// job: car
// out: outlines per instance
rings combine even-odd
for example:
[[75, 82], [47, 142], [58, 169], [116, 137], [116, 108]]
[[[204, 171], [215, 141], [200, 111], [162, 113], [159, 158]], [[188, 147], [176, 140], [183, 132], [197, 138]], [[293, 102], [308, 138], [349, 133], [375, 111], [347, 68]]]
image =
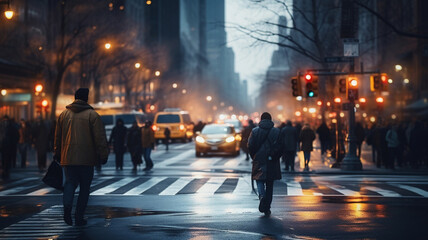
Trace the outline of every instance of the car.
[[144, 122], [148, 120], [147, 116], [143, 113], [139, 112], [122, 112], [124, 113], [119, 113], [107, 114], [101, 113], [100, 115], [101, 119], [104, 124], [106, 132], [107, 139], [109, 139], [113, 128], [115, 126], [118, 119], [122, 119], [124, 123], [124, 126], [128, 128], [132, 127], [132, 124], [135, 120], [140, 128], [141, 127], [144, 126]]
[[210, 153], [227, 153], [235, 156], [239, 155], [240, 151], [240, 144], [241, 138], [239, 134], [235, 130], [233, 125], [227, 124], [208, 124], [203, 128], [201, 132], [198, 132], [195, 141], [195, 153], [197, 157]]
[[179, 139], [184, 142], [192, 140], [193, 136], [193, 124], [191, 121], [190, 115], [187, 111], [183, 111], [179, 109], [165, 109], [163, 112], [159, 112], [155, 115], [154, 120], [152, 127], [155, 133], [155, 139], [160, 140], [165, 139], [164, 130], [169, 127], [170, 133], [170, 139]]
[[242, 125], [241, 121], [240, 121], [237, 119], [228, 119], [224, 120], [224, 123], [233, 125], [235, 129], [235, 130], [237, 133], [241, 133], [243, 129], [243, 125]]

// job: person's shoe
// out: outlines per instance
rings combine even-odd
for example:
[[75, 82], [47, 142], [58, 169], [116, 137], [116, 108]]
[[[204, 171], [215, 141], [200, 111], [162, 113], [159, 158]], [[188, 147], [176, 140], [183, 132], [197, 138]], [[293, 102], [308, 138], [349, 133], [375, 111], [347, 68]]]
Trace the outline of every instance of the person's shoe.
[[72, 208], [70, 207], [64, 207], [64, 213], [63, 218], [65, 223], [68, 225], [72, 226], [73, 224], [73, 223], [71, 215]]
[[75, 225], [78, 226], [83, 226], [87, 225], [87, 220], [83, 219], [78, 219], [80, 220], [76, 219]]
[[260, 200], [259, 207], [259, 211], [262, 213], [264, 213], [266, 210], [265, 198], [262, 197]]
[[264, 213], [266, 217], [269, 217], [271, 215], [271, 211], [270, 210], [266, 210]]

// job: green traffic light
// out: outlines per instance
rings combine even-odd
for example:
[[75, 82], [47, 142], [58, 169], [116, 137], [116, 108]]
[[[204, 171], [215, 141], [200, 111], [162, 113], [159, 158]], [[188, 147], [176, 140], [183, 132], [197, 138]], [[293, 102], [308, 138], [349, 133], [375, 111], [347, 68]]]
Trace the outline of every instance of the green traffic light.
[[309, 97], [314, 97], [314, 92], [313, 91], [309, 91], [308, 94]]

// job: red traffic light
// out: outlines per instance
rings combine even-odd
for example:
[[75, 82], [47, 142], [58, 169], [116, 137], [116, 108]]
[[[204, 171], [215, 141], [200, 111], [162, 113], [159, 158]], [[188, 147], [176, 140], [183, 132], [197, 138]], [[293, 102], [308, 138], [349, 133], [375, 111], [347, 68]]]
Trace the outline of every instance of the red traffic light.
[[359, 102], [362, 103], [366, 103], [367, 101], [367, 99], [363, 97], [361, 97], [360, 99], [359, 97]]
[[46, 108], [49, 104], [48, 100], [44, 99], [43, 101], [42, 99], [41, 106], [44, 108]]
[[341, 103], [342, 101], [343, 100], [339, 97], [335, 97], [337, 98], [334, 98], [334, 102], [337, 103]]
[[322, 106], [323, 102], [320, 100], [318, 100], [317, 103], [318, 106]]
[[382, 82], [386, 82], [388, 78], [387, 75], [383, 74], [381, 76], [381, 80]]
[[382, 97], [377, 97], [376, 100], [377, 103], [383, 103], [384, 102], [384, 98]]
[[312, 79], [312, 75], [310, 74], [306, 74], [305, 77], [306, 81], [311, 81]]

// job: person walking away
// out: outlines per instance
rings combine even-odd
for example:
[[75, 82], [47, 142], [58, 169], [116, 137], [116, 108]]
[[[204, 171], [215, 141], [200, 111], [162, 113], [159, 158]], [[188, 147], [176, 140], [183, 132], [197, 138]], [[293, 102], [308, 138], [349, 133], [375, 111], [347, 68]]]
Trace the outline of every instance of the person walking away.
[[323, 123], [317, 128], [316, 133], [318, 134], [321, 146], [321, 157], [323, 160], [323, 156], [329, 148], [330, 142], [330, 130], [325, 122], [323, 120]]
[[21, 119], [20, 122], [19, 135], [18, 150], [20, 154], [21, 160], [21, 168], [25, 168], [26, 167], [27, 157], [27, 153], [31, 139], [31, 130], [28, 122], [27, 122], [23, 119]]
[[285, 169], [287, 172], [290, 168], [294, 173], [294, 169], [296, 152], [298, 145], [298, 139], [297, 130], [292, 125], [291, 121], [287, 121], [285, 127], [281, 130], [281, 134], [283, 138], [283, 147], [284, 151], [283, 158], [285, 162]]
[[88, 99], [89, 89], [85, 88], [79, 88], [75, 93], [75, 101], [66, 107], [59, 117], [56, 125], [54, 145], [54, 160], [59, 161], [64, 168], [65, 178], [65, 182], [63, 195], [64, 215], [63, 217], [66, 224], [73, 225], [71, 214], [72, 210], [73, 200], [76, 188], [80, 185], [80, 189], [75, 212], [75, 226], [81, 226], [86, 225], [87, 221], [83, 218], [88, 201], [90, 192], [90, 188], [94, 173], [94, 166], [99, 162], [106, 164], [109, 152], [104, 126], [98, 113], [87, 103]]
[[424, 132], [423, 126], [421, 122], [417, 121], [416, 123], [415, 121], [414, 127], [411, 131], [410, 134], [410, 138], [409, 145], [411, 157], [411, 166], [414, 168], [419, 168], [420, 164], [423, 160], [422, 160], [424, 156], [425, 150], [427, 148], [426, 141], [425, 143], [426, 136]]
[[357, 149], [357, 156], [360, 160], [361, 156], [361, 152], [362, 144], [365, 138], [366, 133], [365, 132], [363, 125], [359, 122], [357, 122], [355, 126], [355, 130]]
[[269, 149], [275, 148], [274, 144], [283, 144], [275, 140], [279, 139], [280, 130], [274, 127], [271, 115], [265, 111], [261, 116], [261, 120], [258, 126], [253, 129], [248, 140], [248, 147], [250, 155], [253, 161], [252, 164], [252, 180], [256, 180], [259, 199], [259, 211], [263, 213], [268, 217], [271, 213], [271, 209], [270, 211], [272, 201], [274, 180], [278, 180], [281, 179], [281, 174], [279, 157], [277, 158], [272, 158], [269, 154]]
[[14, 160], [14, 156], [16, 158], [17, 145], [19, 138], [19, 134], [18, 130], [9, 117], [6, 114], [3, 118], [1, 129], [2, 135], [1, 147], [2, 165], [2, 178], [5, 180], [9, 179], [10, 175], [10, 169]]
[[142, 162], [142, 151], [141, 134], [141, 130], [138, 125], [136, 121], [134, 121], [129, 131], [127, 141], [127, 146], [130, 153], [133, 166], [133, 171], [137, 171], [137, 166], [141, 164]]
[[154, 132], [151, 127], [152, 124], [151, 121], [146, 121], [145, 125], [142, 129], [142, 138], [141, 136], [142, 141], [143, 155], [145, 161], [146, 167], [142, 170], [147, 171], [148, 171], [152, 169], [154, 164], [151, 158], [151, 153], [152, 149], [154, 149], [155, 140], [154, 136]]
[[393, 127], [388, 130], [386, 135], [386, 139], [385, 139], [387, 143], [389, 156], [387, 160], [387, 168], [389, 168], [394, 169], [395, 161], [396, 158], [398, 153], [398, 148], [400, 144], [398, 133], [398, 128], [395, 124]]
[[123, 160], [124, 154], [126, 150], [125, 141], [127, 133], [127, 129], [124, 125], [124, 124], [123, 120], [119, 118], [120, 119], [117, 119], [115, 127], [112, 130], [109, 141], [109, 145], [111, 146], [113, 142], [113, 150], [115, 154], [115, 162], [116, 170], [123, 170]]
[[164, 141], [165, 141], [164, 143], [166, 146], [166, 151], [170, 150], [169, 149], [169, 144], [171, 132], [169, 128], [167, 126], [164, 131], [165, 138]]
[[49, 144], [49, 130], [44, 120], [40, 117], [38, 117], [36, 123], [34, 127], [33, 138], [33, 143], [34, 143], [37, 154], [37, 159], [39, 171], [42, 172], [44, 171], [46, 167], [47, 155]]
[[241, 149], [245, 152], [246, 156], [245, 160], [249, 161], [249, 157], [248, 140], [250, 135], [253, 129], [256, 127], [253, 121], [253, 120], [250, 119], [248, 122], [248, 125], [243, 129], [242, 134], [242, 139], [240, 145], [241, 145]]
[[305, 124], [300, 133], [300, 137], [299, 137], [301, 144], [301, 152], [302, 150], [304, 154], [305, 166], [305, 170], [308, 171], [309, 169], [310, 156], [312, 151], [313, 151], [313, 141], [314, 141], [316, 137], [314, 131], [310, 128], [309, 124]]

